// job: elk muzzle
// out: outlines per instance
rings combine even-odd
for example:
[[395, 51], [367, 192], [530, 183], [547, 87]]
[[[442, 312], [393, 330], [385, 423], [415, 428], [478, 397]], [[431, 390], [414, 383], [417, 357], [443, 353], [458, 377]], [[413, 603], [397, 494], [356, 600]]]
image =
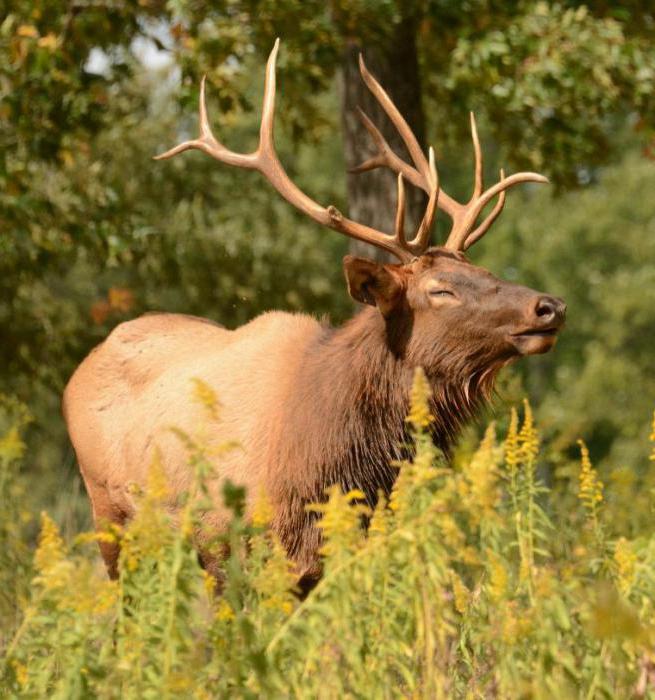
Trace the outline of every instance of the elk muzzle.
[[566, 313], [566, 305], [562, 299], [546, 295], [539, 294], [528, 300], [525, 316], [525, 326], [510, 334], [510, 342], [521, 355], [538, 354], [548, 352], [555, 344], [558, 333], [564, 325]]

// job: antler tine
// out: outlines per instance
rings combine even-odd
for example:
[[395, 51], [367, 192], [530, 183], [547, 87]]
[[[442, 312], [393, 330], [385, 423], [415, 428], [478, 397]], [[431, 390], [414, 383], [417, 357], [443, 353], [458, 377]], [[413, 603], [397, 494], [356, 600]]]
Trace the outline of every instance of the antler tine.
[[479, 140], [474, 112], [470, 111], [470, 117], [471, 131], [475, 157], [475, 169], [474, 190], [471, 198], [472, 200], [480, 196], [483, 190], [483, 157]]
[[399, 173], [397, 180], [397, 189], [398, 193], [397, 204], [397, 208], [394, 228], [395, 236], [399, 244], [404, 247], [406, 243], [404, 230], [405, 214], [405, 208], [406, 202], [405, 195], [405, 191], [402, 173]]
[[[444, 247], [451, 250], [463, 251], [467, 249], [485, 234], [499, 215], [504, 207], [507, 190], [514, 185], [525, 182], [548, 183], [548, 179], [542, 175], [531, 172], [525, 172], [517, 173], [506, 178], [503, 170], [500, 171], [500, 181], [483, 192], [483, 158], [474, 114], [470, 111], [470, 121], [475, 160], [474, 183], [473, 193], [468, 203], [464, 205], [453, 200], [446, 202], [447, 207], [442, 207], [451, 217], [453, 221], [452, 228]], [[499, 194], [499, 200], [491, 212], [477, 228], [473, 228], [484, 207]]]
[[350, 169], [350, 173], [360, 173], [380, 167], [387, 167], [393, 171], [398, 173], [402, 173], [404, 177], [415, 186], [429, 193], [429, 187], [427, 182], [423, 176], [413, 167], [404, 161], [393, 151], [380, 131], [364, 111], [360, 108], [357, 109], [361, 120], [367, 130], [370, 134], [378, 149], [377, 155], [367, 160], [361, 164], [355, 167]]
[[200, 138], [186, 141], [161, 154], [154, 156], [154, 160], [160, 160], [167, 159], [187, 150], [198, 149], [219, 160], [231, 165], [251, 169], [257, 169], [256, 153], [246, 154], [240, 154], [229, 150], [215, 138], [209, 123], [206, 102], [206, 76], [202, 77], [200, 90], [199, 109]]
[[[503, 210], [506, 198], [506, 191], [504, 190], [500, 192], [498, 201], [491, 212], [479, 226], [471, 233], [466, 238], [463, 245], [463, 249], [466, 250], [481, 238], [491, 226]], [[504, 181], [505, 175], [504, 171], [501, 167], [500, 172], [500, 181]]]
[[434, 150], [431, 146], [429, 149], [429, 168], [431, 187], [429, 200], [425, 212], [414, 239], [406, 244], [408, 248], [417, 255], [422, 253], [429, 247], [431, 232], [438, 206], [440, 191], [438, 174], [436, 166]]
[[[388, 95], [366, 67], [361, 53], [359, 57], [360, 71], [365, 83], [394, 125], [404, 142], [416, 167], [414, 167], [400, 158], [391, 148], [380, 131], [366, 114], [360, 108], [359, 113], [365, 127], [372, 137], [379, 153], [349, 171], [357, 173], [381, 167], [386, 167], [397, 173], [401, 173], [413, 185], [425, 191], [428, 196], [432, 197], [432, 185], [430, 181], [430, 165], [409, 126]], [[443, 191], [439, 191], [439, 207], [454, 219], [461, 215], [465, 207]]]
[[[461, 217], [457, 217], [444, 247], [451, 250], [462, 250], [472, 228], [483, 209], [494, 197], [517, 184], [526, 182], [549, 183], [548, 179], [544, 176], [533, 172], [520, 172], [501, 180], [463, 208]], [[490, 225], [485, 222], [481, 225], [485, 227], [481, 234], [476, 237], [477, 241]]]
[[274, 146], [274, 122], [276, 91], [276, 64], [280, 41], [277, 37], [267, 62], [265, 76], [265, 84], [262, 111], [262, 117], [260, 127], [260, 139], [258, 152], [277, 159]]
[[419, 173], [427, 180], [429, 176], [429, 164], [415, 136], [406, 121], [381, 85], [377, 81], [369, 72], [364, 62], [363, 56], [360, 52], [359, 59], [360, 74], [366, 85], [382, 107], [396, 128], [406, 146], [409, 153]]

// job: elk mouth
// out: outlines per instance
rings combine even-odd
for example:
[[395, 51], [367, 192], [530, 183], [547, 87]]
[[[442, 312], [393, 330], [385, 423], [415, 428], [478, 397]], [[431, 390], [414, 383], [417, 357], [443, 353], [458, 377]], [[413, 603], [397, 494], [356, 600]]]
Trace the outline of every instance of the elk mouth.
[[521, 355], [541, 354], [549, 351], [556, 343], [558, 332], [562, 326], [552, 326], [544, 328], [534, 328], [510, 334], [510, 342]]
[[559, 328], [555, 327], [540, 329], [533, 329], [525, 331], [519, 333], [511, 334], [515, 337], [526, 336], [555, 336], [558, 332]]

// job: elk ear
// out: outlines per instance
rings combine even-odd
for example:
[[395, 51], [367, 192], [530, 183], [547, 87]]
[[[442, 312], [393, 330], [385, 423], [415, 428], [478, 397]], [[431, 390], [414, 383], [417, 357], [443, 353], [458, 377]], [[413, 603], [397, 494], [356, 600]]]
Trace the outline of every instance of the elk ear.
[[401, 300], [405, 286], [401, 275], [395, 266], [380, 264], [366, 259], [348, 255], [343, 258], [343, 265], [350, 296], [356, 301], [378, 307], [382, 314], [386, 317], [398, 306]]

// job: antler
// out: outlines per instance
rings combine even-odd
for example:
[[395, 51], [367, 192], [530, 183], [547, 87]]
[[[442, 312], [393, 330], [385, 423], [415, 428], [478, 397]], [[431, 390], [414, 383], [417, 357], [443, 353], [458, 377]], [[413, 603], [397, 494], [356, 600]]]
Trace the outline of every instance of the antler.
[[[437, 205], [452, 218], [452, 227], [444, 247], [451, 250], [466, 250], [486, 233], [503, 209], [507, 189], [522, 182], [548, 183], [548, 179], [542, 175], [530, 172], [517, 173], [506, 178], [502, 169], [500, 173], [500, 181], [483, 192], [483, 160], [474, 116], [471, 112], [470, 118], [475, 157], [474, 189], [470, 200], [465, 204], [456, 201], [441, 189]], [[387, 167], [428, 193], [432, 192], [433, 182], [437, 181], [435, 168], [435, 177], [431, 180], [429, 176], [428, 164], [413, 133], [383, 88], [368, 71], [360, 53], [359, 62], [361, 75], [368, 88], [378, 101], [401, 136], [413, 161], [413, 166], [401, 159], [391, 148], [379, 130], [361, 109], [360, 116], [378, 149], [377, 154], [352, 170], [352, 172], [361, 172], [381, 167]], [[499, 199], [494, 208], [478, 227], [474, 228], [483, 208], [498, 195]]]
[[[475, 156], [475, 174], [473, 195], [467, 204], [459, 203], [440, 189], [434, 154], [431, 147], [427, 159], [410, 128], [386, 92], [368, 71], [360, 54], [359, 62], [362, 78], [398, 131], [409, 152], [413, 165], [402, 160], [390, 147], [379, 130], [364, 112], [359, 111], [365, 127], [371, 135], [378, 149], [378, 154], [352, 170], [357, 173], [385, 166], [398, 174], [398, 197], [394, 233], [388, 234], [347, 218], [334, 206], [323, 207], [304, 193], [292, 182], [282, 166], [275, 150], [273, 134], [276, 84], [275, 66], [280, 43], [278, 38], [267, 62], [259, 144], [256, 150], [248, 154], [237, 153], [228, 149], [215, 138], [209, 124], [205, 100], [206, 80], [202, 78], [199, 107], [200, 137], [185, 142], [154, 158], [165, 159], [190, 149], [197, 149], [226, 164], [259, 171], [287, 201], [317, 222], [350, 237], [367, 242], [385, 250], [406, 262], [425, 251], [430, 243], [430, 234], [438, 206], [454, 221], [445, 247], [452, 250], [465, 250], [485, 234], [503, 209], [506, 189], [521, 182], [549, 182], [544, 176], [532, 172], [519, 173], [506, 177], [500, 170], [500, 182], [483, 192], [483, 160], [474, 117], [471, 112], [471, 127]], [[428, 193], [428, 201], [423, 218], [414, 237], [407, 241], [404, 230], [405, 200], [404, 179]], [[493, 210], [478, 227], [474, 227], [484, 207], [498, 195], [499, 199]]]
[[[416, 158], [420, 156], [421, 186], [430, 196], [423, 219], [414, 238], [410, 241], [405, 240], [404, 221], [405, 199], [403, 177], [406, 171], [399, 171], [397, 215], [394, 233], [388, 234], [347, 218], [334, 206], [323, 207], [305, 194], [291, 181], [281, 164], [275, 150], [273, 134], [276, 84], [275, 68], [279, 44], [278, 38], [267, 62], [259, 145], [254, 152], [247, 154], [236, 153], [228, 149], [214, 137], [208, 120], [205, 97], [205, 77], [201, 84], [199, 113], [200, 123], [200, 138], [185, 141], [154, 159], [165, 159], [190, 149], [197, 149], [226, 164], [259, 171], [287, 201], [317, 222], [350, 237], [367, 242], [385, 250], [406, 262], [423, 252], [429, 246], [429, 236], [436, 212], [439, 193], [438, 180], [432, 150], [428, 161], [421, 152], [417, 142], [407, 127]], [[387, 96], [389, 107], [384, 109], [395, 110], [398, 119], [404, 121]], [[413, 174], [406, 170], [408, 179], [415, 185]]]

